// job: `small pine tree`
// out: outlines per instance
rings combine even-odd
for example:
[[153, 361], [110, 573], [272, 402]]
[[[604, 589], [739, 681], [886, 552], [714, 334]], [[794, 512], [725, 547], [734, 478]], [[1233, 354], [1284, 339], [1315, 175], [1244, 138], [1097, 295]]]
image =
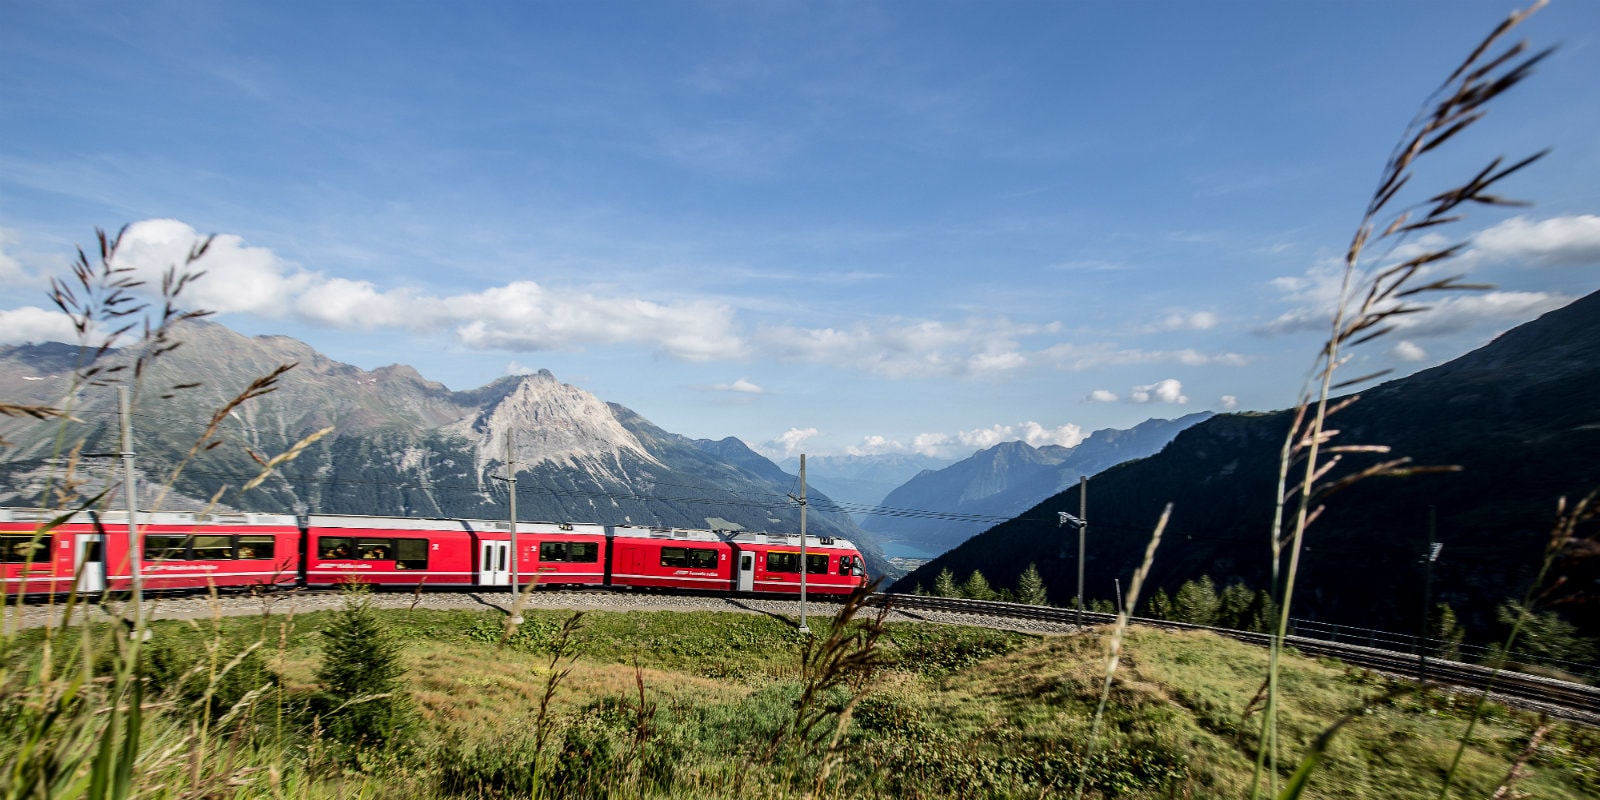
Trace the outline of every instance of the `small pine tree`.
[[995, 593], [987, 580], [980, 571], [975, 570], [961, 588], [961, 595], [967, 598], [975, 600], [995, 600]]
[[940, 597], [961, 597], [961, 592], [955, 581], [953, 573], [949, 568], [944, 568], [936, 577], [933, 588], [933, 595]]
[[1168, 620], [1172, 618], [1173, 610], [1172, 600], [1163, 589], [1158, 588], [1152, 596], [1146, 601], [1144, 614], [1147, 618], [1159, 620]]
[[1279, 611], [1269, 592], [1265, 590], [1258, 590], [1250, 606], [1243, 629], [1256, 632], [1267, 633], [1274, 633], [1277, 627]]
[[1460, 660], [1460, 646], [1465, 639], [1465, 629], [1460, 623], [1452, 607], [1445, 603], [1439, 603], [1435, 607], [1429, 627], [1429, 638], [1434, 640], [1428, 643], [1434, 657], [1449, 660]]
[[929, 596], [927, 591], [920, 582], [914, 585], [912, 593], [915, 596]]
[[1018, 602], [1033, 605], [1047, 605], [1047, 589], [1035, 564], [1030, 563], [1020, 576], [1018, 580], [1017, 595]]
[[1174, 610], [1173, 620], [1199, 625], [1215, 625], [1220, 603], [1212, 579], [1206, 574], [1199, 579], [1186, 582], [1182, 585], [1173, 600]]
[[1524, 615], [1519, 634], [1512, 647], [1513, 652], [1545, 659], [1575, 662], [1591, 662], [1597, 657], [1596, 640], [1579, 636], [1576, 627], [1552, 611], [1539, 612], [1528, 609], [1515, 601], [1506, 601], [1497, 610], [1497, 620], [1509, 630]]
[[1232, 583], [1219, 594], [1216, 616], [1214, 624], [1220, 627], [1232, 629], [1244, 629], [1250, 622], [1250, 613], [1254, 595], [1248, 587], [1241, 583]]
[[1101, 598], [1088, 600], [1085, 610], [1100, 613], [1116, 613], [1117, 610], [1114, 602], [1110, 600]]
[[382, 623], [371, 604], [370, 587], [363, 583], [351, 582], [343, 587], [342, 607], [322, 631], [325, 639], [323, 660], [315, 675], [321, 690], [316, 703], [322, 725], [330, 737], [345, 744], [364, 746], [384, 745], [403, 738], [411, 721], [412, 706], [404, 685], [405, 668], [401, 661], [401, 645]]

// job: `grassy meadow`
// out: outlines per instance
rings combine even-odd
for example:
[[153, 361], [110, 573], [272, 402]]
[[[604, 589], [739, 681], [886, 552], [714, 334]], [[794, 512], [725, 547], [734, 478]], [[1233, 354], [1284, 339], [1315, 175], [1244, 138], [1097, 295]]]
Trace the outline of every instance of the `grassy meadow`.
[[[562, 640], [571, 612], [529, 611], [518, 633], [506, 640], [499, 612], [418, 610], [374, 611], [398, 647], [407, 723], [382, 745], [340, 745], [324, 734], [317, 704], [319, 670], [338, 612], [154, 623], [145, 654], [149, 684], [144, 740], [130, 779], [147, 797], [785, 797], [1022, 798], [1073, 796], [1082, 771], [1085, 797], [1247, 797], [1261, 717], [1246, 713], [1261, 686], [1267, 652], [1208, 634], [1131, 630], [1093, 755], [1083, 763], [1105, 667], [1102, 636], [1045, 636], [932, 624], [890, 623], [876, 645], [878, 662], [815, 697], [816, 726], [810, 734], [794, 730], [808, 673], [801, 663], [803, 639], [790, 621], [757, 614], [702, 612], [587, 612]], [[1432, 693], [1373, 703], [1390, 685], [1370, 672], [1289, 654], [1281, 666], [1280, 736], [1286, 753], [1299, 754], [1339, 715], [1371, 705], [1336, 737], [1306, 796], [1340, 798], [1435, 798], [1475, 698]], [[1552, 724], [1526, 761], [1517, 790], [1542, 799], [1600, 796], [1600, 731]], [[1495, 707], [1477, 724], [1450, 796], [1489, 798], [1527, 748], [1537, 719]], [[11, 641], [8, 675], [37, 669], [46, 634], [31, 630]], [[69, 627], [54, 634], [49, 657], [65, 662], [84, 637]], [[191, 751], [175, 756], [159, 748], [183, 740]], [[19, 736], [0, 744], [13, 764]]]

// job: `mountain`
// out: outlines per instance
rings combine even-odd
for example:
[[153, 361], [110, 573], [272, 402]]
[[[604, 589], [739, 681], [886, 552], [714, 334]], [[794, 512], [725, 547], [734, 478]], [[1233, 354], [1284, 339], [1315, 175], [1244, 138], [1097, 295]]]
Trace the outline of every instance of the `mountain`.
[[[995, 520], [1012, 517], [1079, 480], [1079, 476], [1092, 475], [1114, 465], [1158, 452], [1182, 430], [1211, 417], [1211, 412], [1200, 412], [1172, 420], [1150, 419], [1128, 430], [1107, 429], [1096, 431], [1075, 447], [1048, 445], [1036, 448], [1022, 441], [1004, 442], [942, 469], [922, 472], [888, 494], [881, 503], [885, 512], [863, 519], [862, 526], [886, 542], [904, 543], [932, 553], [941, 553], [992, 526]], [[898, 515], [896, 509], [961, 515], [955, 518], [930, 517], [924, 514]], [[970, 519], [972, 514], [990, 521]]]
[[[874, 455], [811, 456], [807, 460], [807, 483], [825, 492], [834, 500], [865, 508], [877, 507], [890, 492], [923, 471], [940, 469], [951, 464], [953, 460], [916, 453], [893, 453]], [[788, 472], [798, 472], [799, 458], [787, 458], [777, 463]]]
[[[799, 510], [785, 495], [797, 479], [735, 439], [695, 440], [662, 430], [635, 412], [558, 381], [550, 372], [504, 377], [478, 389], [456, 393], [401, 364], [367, 371], [329, 359], [302, 342], [283, 336], [245, 337], [215, 323], [191, 321], [176, 332], [183, 346], [150, 362], [134, 410], [134, 444], [142, 485], [156, 488], [182, 462], [216, 410], [256, 379], [284, 363], [297, 362], [273, 390], [221, 418], [217, 432], [224, 445], [195, 454], [160, 506], [170, 509], [198, 508], [217, 495], [223, 508], [320, 513], [504, 518], [509, 506], [505, 475], [507, 433], [513, 434], [520, 519], [704, 528], [797, 531]], [[0, 438], [12, 443], [0, 455], [0, 504], [33, 504], [60, 473], [55, 423], [0, 416]], [[68, 394], [81, 353], [75, 346], [47, 344], [0, 348], [0, 399], [51, 406]], [[87, 438], [86, 452], [116, 450], [117, 404], [114, 389], [90, 386], [72, 398], [71, 436]], [[894, 574], [875, 542], [845, 514], [822, 511], [832, 501], [822, 492], [807, 519], [810, 534], [846, 537], [860, 545], [874, 574]], [[255, 489], [242, 494], [236, 490], [261, 470], [251, 452], [267, 459], [327, 426], [333, 430]], [[109, 477], [109, 462], [87, 458], [79, 470], [95, 485]], [[129, 365], [137, 353], [131, 350], [106, 355], [105, 366]], [[144, 508], [158, 502], [156, 489], [146, 488], [139, 501]], [[199, 387], [170, 389], [194, 381]]]
[[[1307, 534], [1292, 612], [1298, 617], [1401, 631], [1418, 631], [1425, 602], [1421, 555], [1427, 549], [1429, 508], [1437, 513], [1437, 539], [1444, 547], [1433, 568], [1431, 602], [1447, 602], [1479, 636], [1492, 628], [1494, 607], [1509, 597], [1520, 598], [1537, 572], [1560, 498], [1577, 499], [1600, 485], [1600, 293], [1596, 293], [1505, 333], [1487, 345], [1446, 364], [1374, 387], [1330, 420], [1344, 444], [1384, 444], [1421, 465], [1460, 465], [1460, 473], [1368, 480], [1334, 496]], [[1164, 503], [1173, 502], [1174, 512], [1154, 562], [1146, 594], [1209, 573], [1220, 585], [1237, 580], [1262, 589], [1270, 583], [1268, 543], [1280, 452], [1292, 412], [1220, 415], [1186, 430], [1159, 454], [1105, 471], [1089, 484], [1086, 597], [1111, 599], [1115, 577], [1126, 587]], [[996, 586], [1010, 586], [1029, 562], [1038, 563], [1054, 603], [1069, 603], [1076, 589], [1075, 538], [1055, 525], [1054, 511], [1079, 507], [1074, 486], [931, 562], [900, 581], [898, 587], [929, 586], [940, 569], [952, 568], [960, 578], [977, 568]], [[1600, 632], [1595, 606], [1574, 606], [1571, 617], [1591, 633]], [[1352, 454], [1340, 470], [1353, 470], [1384, 456]], [[1569, 586], [1593, 591], [1594, 577], [1571, 574]]]

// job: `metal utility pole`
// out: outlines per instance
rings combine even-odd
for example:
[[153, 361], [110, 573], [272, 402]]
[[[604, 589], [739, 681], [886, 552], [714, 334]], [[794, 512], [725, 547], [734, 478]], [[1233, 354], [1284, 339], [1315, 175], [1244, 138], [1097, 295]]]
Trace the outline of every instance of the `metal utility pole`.
[[1428, 523], [1428, 550], [1423, 554], [1424, 564], [1424, 580], [1422, 626], [1418, 643], [1419, 659], [1419, 680], [1425, 680], [1431, 616], [1431, 588], [1433, 565], [1442, 550], [1442, 545], [1436, 542], [1436, 506], [1430, 504]]
[[515, 460], [514, 429], [508, 429], [506, 433], [506, 457], [507, 481], [509, 488], [510, 561], [511, 574], [510, 593], [511, 605], [508, 609], [512, 614], [510, 621], [514, 625], [523, 623], [523, 617], [515, 611], [520, 588], [519, 567], [519, 556], [517, 536], [518, 517], [517, 512], [517, 482]]
[[127, 385], [118, 386], [121, 426], [121, 454], [124, 476], [124, 489], [128, 528], [128, 555], [131, 568], [131, 589], [134, 612], [133, 623], [135, 631], [143, 631], [142, 618], [143, 585], [142, 570], [142, 546], [138, 536], [136, 486], [134, 471], [134, 456], [131, 443], [131, 406], [130, 395]]
[[808, 566], [807, 562], [806, 497], [806, 454], [800, 454], [800, 495], [798, 501], [800, 508], [800, 599], [801, 606], [799, 632], [806, 635], [810, 632], [807, 623], [806, 612], [807, 578]]
[[1085, 542], [1087, 526], [1087, 476], [1080, 475], [1080, 509], [1078, 531], [1079, 535], [1078, 552], [1078, 559], [1077, 592], [1076, 603], [1078, 614], [1078, 624], [1081, 629], [1082, 622], [1084, 583]]

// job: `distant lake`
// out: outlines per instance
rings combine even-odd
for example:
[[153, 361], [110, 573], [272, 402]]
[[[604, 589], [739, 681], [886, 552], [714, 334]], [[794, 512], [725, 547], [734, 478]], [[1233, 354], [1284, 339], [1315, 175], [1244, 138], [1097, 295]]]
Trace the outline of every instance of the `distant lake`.
[[916, 547], [912, 545], [898, 542], [883, 542], [882, 545], [886, 558], [932, 559], [937, 557], [940, 553]]

